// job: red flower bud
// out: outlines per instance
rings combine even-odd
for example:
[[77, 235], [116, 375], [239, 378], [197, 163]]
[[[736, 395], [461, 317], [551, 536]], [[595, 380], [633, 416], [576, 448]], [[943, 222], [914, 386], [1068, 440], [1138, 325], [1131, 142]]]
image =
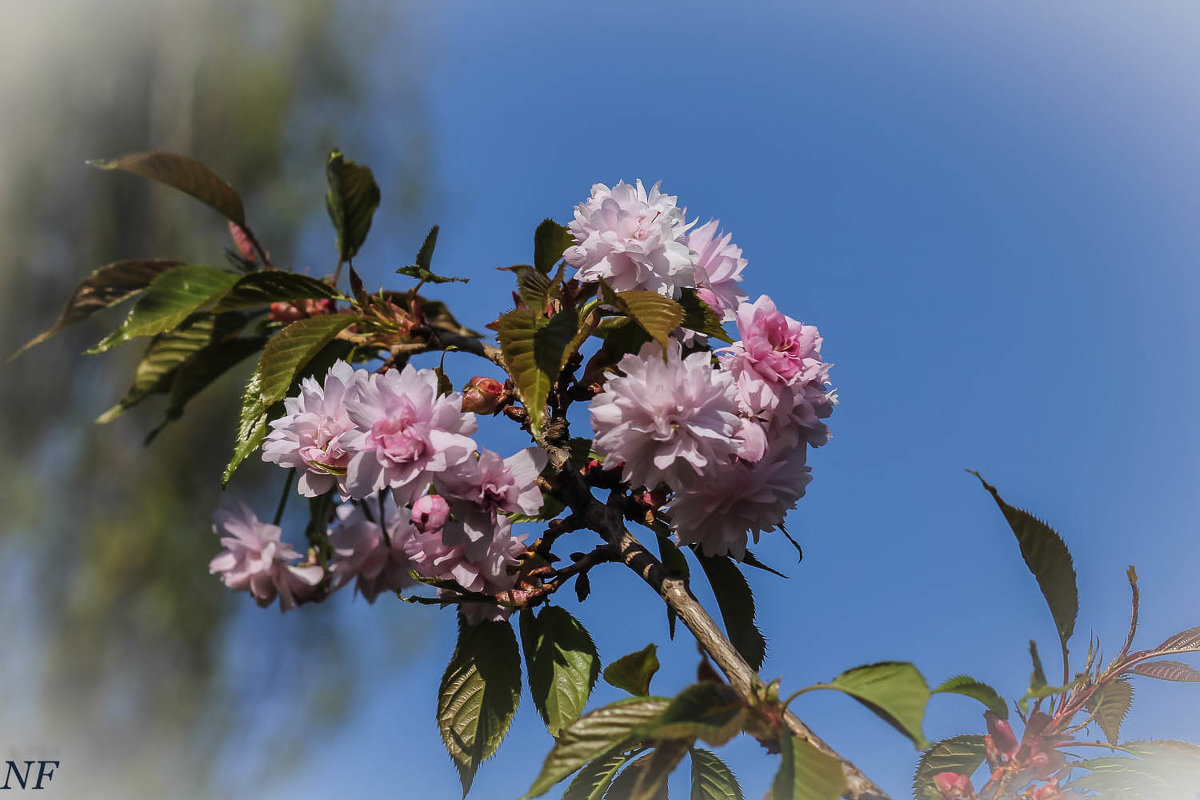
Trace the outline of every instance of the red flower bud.
[[289, 324], [303, 318], [308, 316], [303, 310], [290, 303], [284, 302], [277, 302], [271, 304], [269, 308], [269, 318], [273, 321]]
[[1052, 782], [1039, 787], [1032, 792], [1030, 796], [1031, 800], [1060, 800], [1064, 798], [1064, 794], [1058, 786], [1056, 782]]
[[995, 713], [989, 710], [985, 714], [987, 728], [996, 749], [1006, 760], [1015, 755], [1019, 747], [1019, 743], [1011, 726], [1007, 720], [1000, 719]]
[[974, 797], [973, 787], [968, 776], [950, 772], [941, 772], [934, 776], [935, 787], [942, 797], [948, 800], [956, 800]]
[[505, 393], [504, 385], [492, 378], [477, 376], [471, 378], [467, 385], [462, 392], [462, 410], [482, 414], [495, 414]]

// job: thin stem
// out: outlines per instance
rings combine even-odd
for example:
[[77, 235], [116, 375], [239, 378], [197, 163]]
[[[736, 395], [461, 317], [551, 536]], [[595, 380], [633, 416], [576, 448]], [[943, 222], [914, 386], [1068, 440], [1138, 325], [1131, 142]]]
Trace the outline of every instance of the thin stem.
[[288, 498], [291, 493], [291, 485], [297, 469], [294, 467], [287, 472], [284, 483], [283, 488], [274, 516], [272, 524], [276, 526], [280, 524], [286, 505]]

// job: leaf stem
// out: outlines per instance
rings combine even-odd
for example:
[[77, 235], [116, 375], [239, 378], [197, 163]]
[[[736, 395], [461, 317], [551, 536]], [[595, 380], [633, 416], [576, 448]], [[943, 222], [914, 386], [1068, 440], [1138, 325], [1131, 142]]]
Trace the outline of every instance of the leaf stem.
[[285, 509], [288, 498], [291, 492], [291, 485], [296, 473], [296, 468], [292, 467], [286, 474], [282, 492], [273, 518], [273, 525], [279, 526]]

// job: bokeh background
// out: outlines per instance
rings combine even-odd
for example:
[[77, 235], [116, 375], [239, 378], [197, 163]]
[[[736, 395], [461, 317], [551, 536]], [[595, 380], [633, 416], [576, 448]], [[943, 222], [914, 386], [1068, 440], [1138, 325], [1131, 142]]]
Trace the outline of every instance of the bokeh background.
[[[751, 574], [770, 647], [765, 669], [794, 689], [870, 660], [913, 660], [933, 682], [964, 671], [1018, 696], [1028, 679], [1027, 639], [1038, 638], [1052, 663], [1054, 628], [997, 509], [963, 468], [978, 469], [1010, 499], [1056, 524], [1075, 553], [1082, 605], [1076, 651], [1093, 631], [1113, 653], [1127, 625], [1126, 564], [1142, 575], [1144, 646], [1200, 621], [1195, 578], [1200, 548], [1200, 372], [1195, 368], [1200, 290], [1200, 11], [1189, 3], [717, 3], [679, 5], [292, 0], [288, 2], [0, 0], [7, 41], [0, 62], [0, 350], [6, 355], [50, 323], [71, 286], [91, 268], [123, 257], [164, 256], [219, 264], [225, 244], [222, 223], [200, 205], [129, 177], [90, 171], [83, 160], [160, 147], [196, 155], [240, 188], [251, 220], [279, 261], [324, 275], [336, 257], [322, 202], [324, 156], [333, 145], [374, 169], [385, 200], [357, 263], [376, 286], [409, 261], [428, 225], [442, 224], [435, 269], [473, 279], [440, 292], [476, 328], [496, 316], [510, 276], [491, 267], [529, 261], [533, 226], [546, 215], [565, 221], [593, 181], [658, 180], [699, 218], [720, 217], [750, 260], [745, 287], [822, 330], [840, 397], [832, 444], [810, 455], [816, 479], [788, 522], [806, 557], [770, 536], [755, 551], [792, 577]], [[458, 797], [457, 779], [434, 725], [435, 685], [454, 643], [452, 615], [383, 600], [373, 608], [347, 594], [285, 616], [226, 593], [206, 571], [217, 544], [208, 527], [230, 441], [241, 374], [228, 377], [146, 449], [141, 441], [162, 413], [151, 403], [102, 428], [90, 422], [120, 398], [140, 347], [93, 359], [80, 353], [121, 317], [115, 311], [0, 367], [0, 502], [0, 758], [60, 758], [46, 797]], [[659, 641], [664, 693], [689, 683], [698, 659], [686, 632], [670, 643], [658, 601], [632, 574], [596, 571], [589, 601], [562, 601], [591, 628], [605, 661]], [[853, 701], [817, 693], [797, 702], [802, 717], [898, 797], [906, 796], [917, 752]], [[527, 788], [550, 742], [526, 697], [508, 743], [480, 772], [473, 797], [514, 798]], [[1127, 735], [1200, 739], [1199, 690], [1142, 681]], [[939, 697], [925, 720], [931, 739], [982, 727], [978, 706], [963, 698]], [[764, 793], [776, 762], [744, 738], [725, 751], [750, 798]], [[231, 491], [270, 514], [280, 475], [259, 465], [242, 470]], [[480, 432], [487, 446], [509, 450], [523, 444], [498, 422]]]

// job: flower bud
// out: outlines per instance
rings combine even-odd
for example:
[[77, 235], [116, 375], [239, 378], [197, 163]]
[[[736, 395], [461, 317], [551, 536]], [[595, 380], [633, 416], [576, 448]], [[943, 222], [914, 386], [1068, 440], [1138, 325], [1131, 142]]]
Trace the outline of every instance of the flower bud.
[[269, 308], [269, 318], [273, 321], [289, 324], [308, 316], [304, 311], [291, 303], [283, 302], [277, 302], [271, 304]]
[[974, 797], [973, 787], [968, 776], [949, 771], [939, 773], [934, 776], [934, 785], [943, 798], [967, 798]]
[[998, 752], [1006, 760], [1011, 758], [1017, 752], [1019, 745], [1014, 732], [1007, 720], [1000, 719], [995, 713], [989, 710], [985, 714], [987, 729]]
[[495, 413], [505, 393], [503, 384], [494, 379], [481, 376], [476, 376], [471, 378], [462, 393], [462, 410], [466, 411], [489, 415]]
[[424, 495], [413, 503], [411, 518], [413, 524], [420, 532], [425, 533], [435, 532], [442, 529], [449, 517], [449, 508], [445, 499], [439, 495]]

